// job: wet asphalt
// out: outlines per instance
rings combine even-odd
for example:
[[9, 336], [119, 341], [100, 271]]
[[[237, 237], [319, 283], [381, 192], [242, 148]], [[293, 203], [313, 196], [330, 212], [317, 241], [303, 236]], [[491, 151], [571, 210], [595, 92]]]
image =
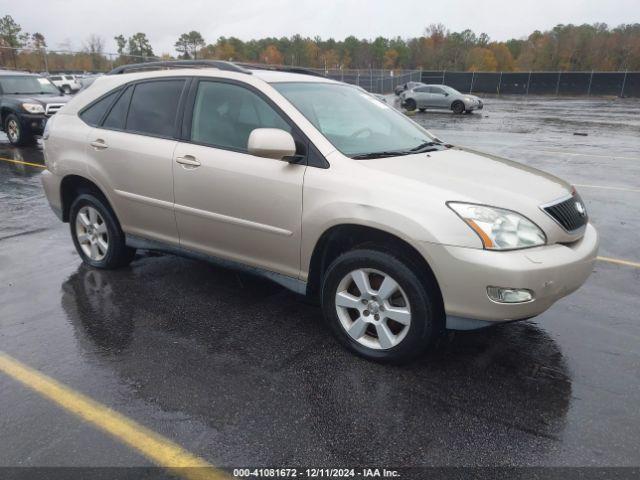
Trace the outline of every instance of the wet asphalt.
[[[454, 334], [421, 360], [404, 367], [381, 366], [355, 357], [339, 347], [322, 324], [320, 310], [271, 282], [190, 260], [142, 252], [130, 267], [116, 271], [97, 271], [83, 266], [73, 247], [67, 225], [59, 223], [44, 199], [37, 168], [0, 161], [0, 350], [129, 417], [220, 467], [283, 466], [640, 466], [640, 269], [599, 261], [585, 286], [533, 320], [476, 332]], [[446, 141], [497, 154], [544, 169], [576, 184], [601, 235], [601, 255], [640, 263], [640, 101], [627, 99], [548, 99], [532, 97], [487, 99], [484, 111], [459, 117], [447, 112], [429, 112], [412, 117]], [[0, 466], [146, 466], [150, 461], [0, 373]], [[17, 149], [0, 142], [0, 157], [42, 164], [42, 152], [38, 147]]]

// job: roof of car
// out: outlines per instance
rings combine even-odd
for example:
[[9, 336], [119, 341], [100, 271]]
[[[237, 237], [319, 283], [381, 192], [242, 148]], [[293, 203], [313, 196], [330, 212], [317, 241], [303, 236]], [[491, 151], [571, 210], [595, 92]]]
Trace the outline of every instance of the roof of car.
[[269, 83], [296, 82], [303, 82], [340, 83], [331, 79], [319, 76], [281, 71], [256, 69], [251, 71], [253, 75]]
[[41, 76], [41, 75], [34, 73], [24, 71], [8, 70], [0, 70], [0, 76]]

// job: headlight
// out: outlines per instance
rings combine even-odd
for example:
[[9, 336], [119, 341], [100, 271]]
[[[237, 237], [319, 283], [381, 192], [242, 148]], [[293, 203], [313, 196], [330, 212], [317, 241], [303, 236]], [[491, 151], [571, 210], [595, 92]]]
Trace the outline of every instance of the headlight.
[[29, 103], [22, 103], [22, 108], [28, 112], [34, 114], [44, 113], [45, 112], [44, 108], [41, 104]]
[[455, 202], [446, 203], [457, 215], [469, 225], [480, 238], [485, 249], [498, 250], [519, 249], [546, 244], [546, 236], [540, 228], [524, 216], [512, 211], [488, 206]]

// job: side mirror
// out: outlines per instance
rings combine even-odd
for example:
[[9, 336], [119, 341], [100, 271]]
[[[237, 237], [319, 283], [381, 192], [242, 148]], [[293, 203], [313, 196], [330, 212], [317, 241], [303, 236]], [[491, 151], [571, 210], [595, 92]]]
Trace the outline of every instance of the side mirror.
[[249, 137], [247, 147], [249, 154], [261, 157], [271, 158], [278, 160], [288, 161], [296, 154], [296, 148], [294, 140], [291, 134], [281, 129], [271, 128], [259, 128], [253, 130]]
[[444, 93], [445, 98], [446, 97], [449, 96], [449, 93]]

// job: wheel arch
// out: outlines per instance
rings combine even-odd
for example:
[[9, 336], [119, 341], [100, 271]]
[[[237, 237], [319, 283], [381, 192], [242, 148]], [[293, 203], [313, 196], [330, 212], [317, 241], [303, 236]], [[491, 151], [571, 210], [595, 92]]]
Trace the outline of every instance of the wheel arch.
[[309, 267], [307, 283], [307, 295], [317, 297], [320, 291], [324, 273], [330, 264], [343, 253], [358, 248], [369, 248], [389, 253], [407, 262], [420, 277], [426, 287], [437, 289], [437, 297], [442, 302], [438, 306], [444, 313], [444, 306], [442, 293], [439, 284], [431, 267], [423, 255], [407, 241], [392, 233], [372, 227], [352, 223], [335, 225], [327, 229], [319, 238], [312, 253]]
[[60, 184], [60, 195], [62, 215], [62, 219], [65, 223], [69, 221], [70, 208], [75, 198], [82, 193], [91, 193], [97, 196], [106, 203], [107, 206], [115, 213], [112, 204], [99, 186], [94, 182], [80, 175], [75, 174], [71, 174], [64, 177]]

